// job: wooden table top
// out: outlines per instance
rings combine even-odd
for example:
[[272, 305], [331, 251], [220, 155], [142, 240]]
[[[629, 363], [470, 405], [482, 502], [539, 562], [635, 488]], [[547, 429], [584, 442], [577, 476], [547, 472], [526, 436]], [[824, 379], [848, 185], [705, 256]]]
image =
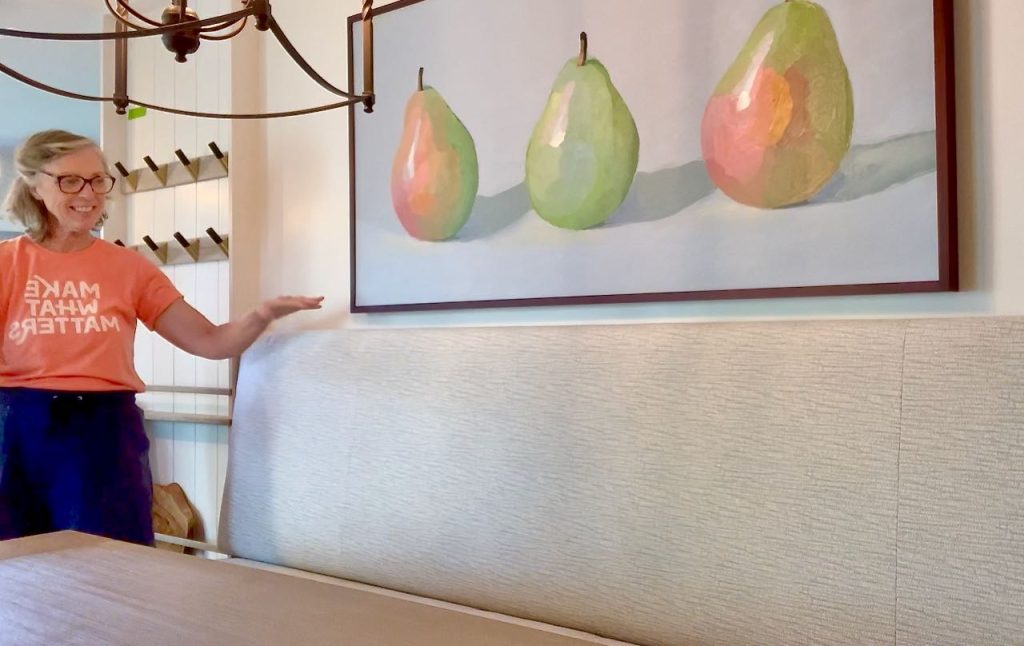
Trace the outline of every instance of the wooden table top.
[[186, 644], [190, 645], [265, 644], [342, 644], [356, 646], [448, 646], [466, 644], [477, 646], [581, 646], [607, 642], [558, 633], [398, 597], [133, 545], [71, 531], [0, 542], [0, 644]]

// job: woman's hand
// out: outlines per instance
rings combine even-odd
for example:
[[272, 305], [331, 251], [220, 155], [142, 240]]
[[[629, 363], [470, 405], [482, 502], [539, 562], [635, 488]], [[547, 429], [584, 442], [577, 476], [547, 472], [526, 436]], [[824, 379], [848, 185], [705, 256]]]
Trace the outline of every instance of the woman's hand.
[[320, 309], [324, 297], [282, 296], [264, 302], [239, 319], [222, 325], [215, 325], [181, 298], [175, 302], [156, 320], [155, 331], [176, 346], [192, 354], [210, 359], [224, 359], [238, 356], [247, 349], [272, 321], [302, 310]]
[[299, 311], [306, 310], [320, 309], [324, 297], [288, 296], [280, 296], [261, 303], [257, 308], [257, 313], [268, 323]]

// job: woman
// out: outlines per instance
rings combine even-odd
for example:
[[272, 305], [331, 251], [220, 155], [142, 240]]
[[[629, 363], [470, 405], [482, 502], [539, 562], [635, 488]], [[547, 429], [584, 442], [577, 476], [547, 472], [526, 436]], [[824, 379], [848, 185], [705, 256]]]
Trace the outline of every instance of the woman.
[[56, 129], [31, 136], [16, 152], [17, 173], [3, 206], [27, 231], [23, 236], [0, 243], [0, 322], [5, 335], [0, 343], [0, 540], [68, 528], [144, 544], [153, 544], [148, 442], [134, 395], [145, 388], [134, 369], [133, 352], [136, 323], [140, 321], [184, 351], [213, 360], [239, 356], [276, 319], [301, 310], [320, 308], [321, 298], [289, 296], [267, 300], [238, 320], [217, 327], [186, 303], [168, 278], [138, 253], [98, 239], [91, 233], [105, 217], [105, 202], [115, 182], [97, 145], [89, 139]]

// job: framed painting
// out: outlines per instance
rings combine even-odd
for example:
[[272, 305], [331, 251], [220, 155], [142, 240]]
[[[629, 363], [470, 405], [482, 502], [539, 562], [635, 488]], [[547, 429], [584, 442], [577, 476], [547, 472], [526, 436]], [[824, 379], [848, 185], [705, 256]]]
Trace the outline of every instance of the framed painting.
[[[656, 301], [950, 291], [957, 290], [956, 209], [952, 0], [646, 0], [642, 3], [613, 0], [407, 0], [380, 7], [375, 12], [375, 111], [350, 110], [351, 304], [354, 312]], [[350, 90], [360, 86], [362, 29], [358, 15], [348, 23]]]

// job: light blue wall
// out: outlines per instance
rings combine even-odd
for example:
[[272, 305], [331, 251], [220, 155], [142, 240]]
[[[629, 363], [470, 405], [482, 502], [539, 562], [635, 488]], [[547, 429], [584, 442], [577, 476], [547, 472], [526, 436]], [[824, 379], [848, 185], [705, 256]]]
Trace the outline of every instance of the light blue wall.
[[[43, 92], [0, 74], [0, 195], [5, 195], [12, 175], [11, 156], [14, 146], [34, 131], [52, 128], [66, 129], [98, 140], [100, 133], [100, 104], [63, 98]], [[92, 95], [100, 95], [100, 70], [101, 48], [99, 43], [68, 43], [0, 38], [0, 60], [6, 65], [42, 82], [75, 92]], [[101, 25], [100, 7], [75, 9], [67, 7], [58, 12], [52, 11], [58, 3], [44, 2], [25, 4], [16, 1], [12, 3], [0, 3], [0, 24], [14, 29], [67, 32], [98, 31]], [[6, 219], [0, 219], [0, 229], [13, 228]]]

